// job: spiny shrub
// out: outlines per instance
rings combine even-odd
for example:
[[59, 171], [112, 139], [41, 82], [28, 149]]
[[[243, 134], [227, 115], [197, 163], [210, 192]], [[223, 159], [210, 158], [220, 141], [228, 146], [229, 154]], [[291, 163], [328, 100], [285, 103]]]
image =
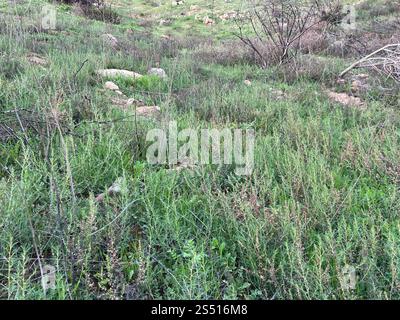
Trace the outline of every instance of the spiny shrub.
[[120, 18], [117, 12], [112, 9], [111, 5], [107, 5], [104, 0], [57, 0], [60, 2], [67, 4], [72, 4], [79, 5], [83, 13], [87, 18], [100, 21], [113, 23], [114, 24], [120, 24]]

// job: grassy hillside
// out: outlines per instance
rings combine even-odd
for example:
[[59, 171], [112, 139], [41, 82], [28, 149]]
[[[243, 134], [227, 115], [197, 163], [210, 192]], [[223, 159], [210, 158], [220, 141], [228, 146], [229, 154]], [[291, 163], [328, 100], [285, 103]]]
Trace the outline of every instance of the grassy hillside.
[[[72, 5], [58, 4], [56, 30], [41, 29], [41, 9], [48, 1], [0, 1], [0, 299], [375, 299], [398, 299], [400, 295], [400, 164], [399, 87], [371, 72], [368, 88], [355, 94], [351, 77], [369, 70], [356, 70], [343, 82], [337, 83], [337, 75], [362, 54], [351, 46], [356, 38], [332, 39], [324, 48], [300, 54], [296, 71], [285, 65], [261, 69], [232, 33], [233, 21], [218, 19], [224, 12], [238, 8], [240, 1], [185, 1], [183, 7], [155, 1], [118, 0], [111, 3], [117, 18], [114, 23], [88, 18]], [[249, 176], [236, 176], [232, 166], [200, 166], [178, 170], [162, 165], [150, 165], [146, 160], [146, 132], [174, 119], [180, 128], [254, 128], [256, 132], [254, 173]], [[400, 12], [387, 1], [365, 1], [357, 6], [363, 50], [367, 52], [400, 36], [398, 28], [391, 25]], [[113, 78], [123, 95], [104, 89], [105, 80], [95, 70], [106, 68], [126, 69], [145, 75], [138, 79]], [[43, 293], [40, 270], [47, 265], [56, 267], [56, 287]], [[135, 105], [126, 104], [128, 97], [140, 102], [140, 106], [158, 106], [162, 113], [156, 117], [137, 117]], [[181, 15], [193, 5], [197, 5], [216, 23], [208, 25], [192, 16]], [[360, 99], [362, 104], [344, 105], [329, 97], [329, 91]], [[348, 267], [355, 269], [356, 285], [351, 290], [342, 286], [343, 278]], [[146, 74], [151, 67], [162, 67], [168, 75], [167, 81]], [[117, 195], [106, 195], [101, 202], [98, 197], [117, 181], [120, 190]], [[112, 34], [118, 41], [117, 45], [105, 40], [104, 34]], [[345, 43], [338, 48], [333, 46], [337, 41]]]
[[[119, 0], [117, 1], [109, 1], [119, 9], [124, 16], [128, 17], [128, 24], [133, 22], [130, 18], [136, 19], [136, 26], [139, 30], [150, 29], [159, 34], [171, 33], [171, 34], [202, 35], [212, 34], [215, 37], [228, 37], [232, 27], [231, 21], [228, 15], [244, 6], [243, 1], [239, 0], [225, 1], [226, 0], [203, 1], [189, 0], [179, 5], [173, 5], [174, 1], [165, 0], [149, 1], [139, 1]], [[202, 22], [206, 16], [215, 22], [210, 25], [206, 25]]]

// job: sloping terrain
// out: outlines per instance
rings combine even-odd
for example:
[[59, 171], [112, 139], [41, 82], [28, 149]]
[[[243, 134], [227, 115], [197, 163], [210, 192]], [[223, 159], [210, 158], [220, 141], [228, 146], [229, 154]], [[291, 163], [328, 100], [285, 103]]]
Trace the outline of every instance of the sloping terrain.
[[[310, 37], [308, 49], [301, 52], [294, 64], [260, 67], [252, 54], [232, 33], [235, 27], [229, 14], [241, 5], [241, 1], [186, 1], [181, 5], [172, 5], [171, 1], [111, 1], [106, 13], [84, 12], [78, 5], [56, 3], [56, 28], [43, 27], [44, 0], [0, 1], [0, 299], [395, 299], [400, 298], [400, 193], [400, 126], [398, 85], [367, 69], [355, 69], [338, 82], [339, 73], [362, 56], [386, 44], [400, 42], [397, 20], [400, 10], [392, 1], [365, 1], [357, 5], [358, 29], [347, 35], [331, 35], [322, 41]], [[254, 169], [250, 176], [237, 176], [233, 165], [155, 165], [147, 162], [148, 131], [175, 120], [179, 129], [252, 129], [256, 131]], [[46, 265], [56, 269], [54, 288], [43, 291], [41, 279]], [[354, 287], [342, 285], [349, 273], [355, 276]], [[111, 74], [109, 69], [126, 70], [129, 76]]]

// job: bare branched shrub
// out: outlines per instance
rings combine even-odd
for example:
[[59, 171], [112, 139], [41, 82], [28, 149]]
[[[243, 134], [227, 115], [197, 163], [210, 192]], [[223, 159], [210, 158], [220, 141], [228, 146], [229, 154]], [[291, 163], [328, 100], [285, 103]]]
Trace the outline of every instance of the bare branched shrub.
[[[237, 37], [257, 55], [263, 68], [271, 64], [282, 64], [291, 60], [297, 55], [302, 46], [302, 41], [306, 34], [318, 27], [325, 26], [327, 29], [330, 25], [338, 23], [341, 19], [341, 7], [335, 2], [326, 3], [322, 0], [249, 0], [250, 4], [249, 9], [242, 14], [238, 15], [236, 22], [238, 28]], [[321, 34], [325, 33], [324, 29], [320, 29]]]
[[81, 5], [81, 9], [82, 9], [85, 16], [91, 19], [96, 20], [107, 22], [115, 24], [119, 24], [121, 21], [120, 17], [112, 8], [111, 4], [107, 4], [102, 0], [96, 0], [93, 4], [85, 5]]
[[104, 0], [57, 0], [63, 3], [70, 4], [78, 5], [84, 15], [90, 19], [96, 20], [118, 24], [120, 23], [120, 18], [118, 14], [113, 10], [111, 4], [107, 4]]
[[364, 68], [371, 69], [385, 76], [385, 77], [393, 79], [395, 81], [400, 83], [400, 43], [395, 44], [390, 44], [383, 47], [377, 50], [356, 62], [349, 67], [340, 74], [340, 77], [342, 77], [350, 71], [355, 68]]

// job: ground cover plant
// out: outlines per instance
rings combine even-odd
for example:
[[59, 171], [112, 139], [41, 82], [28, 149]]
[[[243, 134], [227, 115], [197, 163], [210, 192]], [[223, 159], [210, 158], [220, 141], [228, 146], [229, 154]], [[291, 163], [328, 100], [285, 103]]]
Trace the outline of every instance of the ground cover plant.
[[[134, 0], [96, 1], [83, 4], [78, 1], [0, 0], [0, 299], [398, 299], [400, 295], [400, 146], [399, 85], [395, 80], [369, 68], [354, 68], [340, 79], [339, 74], [355, 62], [386, 45], [400, 43], [400, 6], [397, 1], [342, 1], [339, 5], [352, 5], [356, 13], [356, 29], [342, 28], [340, 19], [328, 31], [309, 30], [296, 45], [296, 55], [287, 61], [272, 61], [262, 64], [256, 54], [237, 37], [237, 19], [247, 8], [242, 1], [148, 1]], [[254, 170], [250, 176], [237, 176], [232, 166], [174, 166], [149, 164], [146, 157], [146, 133], [172, 119], [181, 128], [255, 129]], [[51, 267], [55, 270], [54, 287], [43, 290], [43, 272]], [[103, 75], [98, 70], [125, 69], [143, 76]], [[52, 7], [56, 13], [56, 24], [50, 29], [43, 19], [51, 18]], [[243, 32], [254, 38], [251, 26], [244, 26]], [[349, 274], [355, 282], [346, 286]]]

